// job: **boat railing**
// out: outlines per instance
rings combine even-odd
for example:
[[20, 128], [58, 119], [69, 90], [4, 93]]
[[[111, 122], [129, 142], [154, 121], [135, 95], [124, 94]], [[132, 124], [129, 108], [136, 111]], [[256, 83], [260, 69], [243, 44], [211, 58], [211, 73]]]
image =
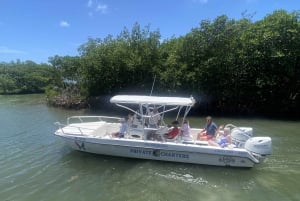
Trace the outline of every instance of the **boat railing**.
[[77, 126], [70, 125], [66, 125], [59, 122], [55, 122], [54, 124], [59, 127], [59, 128], [63, 134], [74, 135], [78, 135], [78, 133], [75, 133], [73, 129], [71, 133], [71, 130], [70, 132], [66, 131], [71, 129], [69, 128], [74, 128], [81, 134], [79, 135], [84, 135], [83, 129], [84, 130], [85, 130], [86, 133], [86, 130], [90, 130], [92, 132], [96, 129], [89, 128], [85, 128]]
[[74, 123], [73, 121], [77, 120], [78, 121], [81, 123], [86, 122], [91, 122], [91, 120], [102, 121], [106, 121], [117, 122], [121, 120], [122, 118], [117, 117], [105, 116], [72, 116], [67, 118], [67, 125], [72, 124], [70, 123]]
[[228, 124], [224, 126], [226, 127], [224, 128], [229, 127], [230, 128], [231, 127], [238, 130], [239, 132], [240, 130], [240, 134], [247, 138], [248, 138], [252, 137], [248, 134], [250, 133], [248, 133], [239, 127], [236, 126], [232, 124]]
[[[231, 132], [232, 144], [236, 146], [237, 147], [244, 147], [245, 142], [250, 138], [252, 137], [252, 132], [251, 134], [244, 130], [239, 127], [236, 126], [232, 124], [227, 124], [226, 126], [225, 124], [225, 128], [230, 128], [231, 130]], [[236, 131], [238, 132], [235, 132]]]

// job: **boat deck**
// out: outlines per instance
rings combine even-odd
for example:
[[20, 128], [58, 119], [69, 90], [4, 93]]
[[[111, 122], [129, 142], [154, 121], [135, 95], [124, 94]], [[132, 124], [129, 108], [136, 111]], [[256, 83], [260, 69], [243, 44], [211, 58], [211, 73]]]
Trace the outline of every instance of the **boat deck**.
[[[74, 123], [73, 123], [66, 126], [62, 127], [57, 131], [61, 133], [61, 134], [70, 135], [85, 136], [90, 137], [110, 139], [114, 139], [111, 134], [119, 131], [120, 124], [118, 123], [108, 123], [103, 121], [98, 122], [75, 123]], [[129, 128], [127, 134], [125, 135], [125, 139], [145, 140], [148, 141], [160, 141], [158, 140], [148, 139], [146, 136], [151, 132], [156, 132], [159, 131], [157, 129], [147, 128], [144, 130], [140, 128]], [[197, 134], [202, 130], [200, 129], [194, 129], [194, 128], [190, 130], [193, 137], [193, 139], [191, 140], [181, 140], [179, 139], [180, 137], [170, 140], [166, 140], [164, 141], [171, 142], [181, 142], [184, 144], [186, 144], [208, 145], [208, 141], [200, 141], [196, 140], [197, 136]], [[158, 132], [156, 136], [161, 136], [161, 132]], [[117, 139], [121, 139], [119, 138], [114, 138]]]

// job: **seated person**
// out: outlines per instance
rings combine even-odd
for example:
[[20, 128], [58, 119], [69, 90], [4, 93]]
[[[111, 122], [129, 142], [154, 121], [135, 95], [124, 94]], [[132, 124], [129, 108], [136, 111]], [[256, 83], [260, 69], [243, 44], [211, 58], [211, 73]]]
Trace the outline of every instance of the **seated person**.
[[124, 138], [124, 136], [127, 130], [127, 124], [125, 119], [123, 118], [121, 119], [120, 120], [120, 124], [121, 122], [120, 128], [118, 132], [112, 133], [112, 137], [115, 137]]
[[185, 119], [181, 128], [181, 135], [183, 140], [193, 140], [193, 138], [190, 132], [190, 128], [188, 120]]
[[170, 129], [166, 135], [165, 133], [165, 137], [168, 139], [173, 139], [180, 133], [180, 129], [178, 128], [179, 122], [176, 120], [172, 122], [173, 129], [172, 127], [171, 131]]
[[207, 118], [206, 116], [206, 125], [204, 129], [198, 134], [197, 139], [198, 140], [209, 140], [214, 138], [216, 134], [217, 129], [217, 125], [212, 121], [212, 117], [208, 116]]
[[219, 136], [214, 140], [212, 139], [208, 141], [208, 144], [214, 146], [218, 146], [223, 148], [231, 144], [230, 128], [225, 128], [224, 131], [219, 131]]
[[212, 139], [215, 139], [221, 136], [222, 134], [223, 136], [224, 130], [224, 125], [220, 125], [217, 131], [216, 130], [216, 134], [214, 138]]

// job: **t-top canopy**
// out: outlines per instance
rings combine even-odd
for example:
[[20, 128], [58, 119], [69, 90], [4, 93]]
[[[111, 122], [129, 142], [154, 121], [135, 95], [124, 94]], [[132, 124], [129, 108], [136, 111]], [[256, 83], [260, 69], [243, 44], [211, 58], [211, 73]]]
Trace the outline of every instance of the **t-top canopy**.
[[146, 104], [161, 105], [165, 105], [176, 106], [174, 105], [183, 106], [193, 106], [195, 102], [195, 99], [192, 97], [188, 98], [178, 97], [169, 97], [153, 96], [149, 96], [131, 95], [116, 95], [118, 96], [113, 96], [110, 100], [111, 103], [115, 103], [115, 104], [119, 103], [126, 104]]

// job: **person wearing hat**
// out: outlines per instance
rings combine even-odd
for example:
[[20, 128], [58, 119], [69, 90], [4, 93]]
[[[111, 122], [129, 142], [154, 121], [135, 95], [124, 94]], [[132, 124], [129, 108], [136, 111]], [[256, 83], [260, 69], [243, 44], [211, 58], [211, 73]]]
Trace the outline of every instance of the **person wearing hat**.
[[180, 132], [179, 127], [178, 129], [179, 122], [176, 120], [172, 122], [172, 124], [173, 128], [166, 134], [165, 135], [166, 138], [169, 139], [174, 139]]

